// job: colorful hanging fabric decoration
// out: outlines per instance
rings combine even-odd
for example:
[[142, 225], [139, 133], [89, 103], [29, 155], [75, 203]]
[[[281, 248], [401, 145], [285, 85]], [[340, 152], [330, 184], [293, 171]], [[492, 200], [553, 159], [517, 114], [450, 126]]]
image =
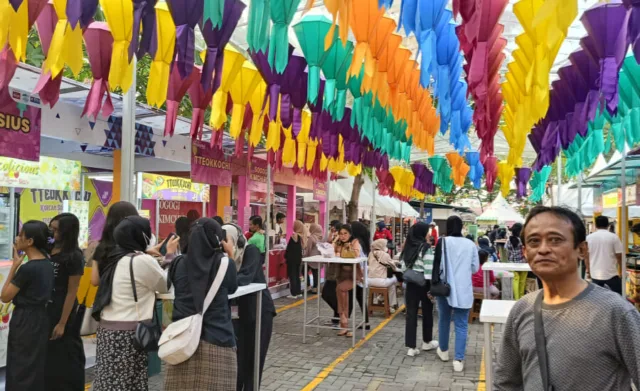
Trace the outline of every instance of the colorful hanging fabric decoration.
[[223, 24], [222, 20], [225, 15], [226, 2], [221, 0], [204, 0], [203, 17], [203, 24], [211, 23], [214, 29], [219, 28]]
[[[129, 60], [130, 62], [135, 54], [139, 60], [147, 53], [153, 56], [154, 54], [151, 47], [152, 43], [152, 38], [156, 24], [156, 18], [155, 7], [157, 0], [133, 0], [134, 15], [133, 22], [132, 39], [129, 48]], [[136, 39], [140, 35], [140, 40]]]
[[466, 152], [465, 156], [468, 164], [470, 168], [468, 175], [469, 178], [473, 184], [474, 188], [479, 189], [481, 186], [481, 182], [484, 172], [484, 168], [481, 162], [480, 156], [480, 152]]
[[188, 89], [193, 82], [197, 82], [194, 75], [190, 74], [189, 77], [183, 79], [180, 74], [177, 63], [174, 63], [171, 70], [169, 80], [167, 92], [165, 125], [164, 136], [173, 136], [178, 113], [179, 106], [182, 99], [185, 95]]
[[451, 152], [446, 154], [447, 159], [451, 167], [451, 177], [453, 180], [455, 185], [459, 187], [464, 186], [465, 179], [467, 175], [470, 170], [470, 166], [464, 162], [464, 158], [455, 152]]
[[336, 35], [333, 45], [325, 52], [325, 56], [322, 61], [321, 69], [325, 77], [325, 85], [323, 103], [323, 109], [328, 112], [334, 105], [336, 97], [336, 80], [338, 76], [345, 76], [343, 80], [346, 80], [346, 71], [342, 72], [340, 71], [343, 70], [348, 69], [348, 64], [350, 64], [354, 46], [351, 41], [347, 41], [346, 45], [343, 45]]
[[[193, 109], [190, 130], [190, 137], [201, 139], [204, 126], [204, 117], [206, 109], [211, 101], [213, 94], [211, 86], [205, 90], [200, 82], [197, 81], [202, 79], [202, 68], [194, 65], [194, 68], [188, 76], [193, 80], [187, 90]], [[226, 118], [226, 109], [224, 112]]]
[[510, 186], [511, 182], [515, 175], [514, 168], [508, 161], [500, 161], [497, 166], [497, 176], [500, 181], [500, 189], [502, 196], [506, 198], [508, 195], [510, 190]]
[[[387, 106], [388, 102], [388, 88], [384, 88], [386, 83], [380, 83], [377, 78], [379, 76], [378, 69], [382, 56], [387, 49], [386, 42], [392, 35], [397, 26], [396, 22], [389, 16], [385, 15], [384, 11], [378, 20], [374, 29], [369, 37], [369, 46], [374, 63], [374, 68], [372, 76], [365, 73], [364, 83], [363, 88], [374, 93], [378, 98], [383, 106]], [[376, 7], [374, 2], [371, 7]]]
[[175, 25], [166, 2], [161, 0], [155, 5], [156, 13], [156, 26], [151, 47], [155, 48], [155, 52], [152, 57], [150, 68], [146, 94], [148, 104], [159, 108], [163, 105], [168, 96], [169, 80], [175, 47], [176, 33]]
[[293, 26], [293, 28], [309, 66], [308, 73], [308, 101], [314, 105], [318, 98], [318, 93], [320, 82], [320, 71], [324, 57], [324, 39], [331, 29], [331, 22], [323, 16], [307, 15], [300, 22]]
[[453, 184], [451, 177], [451, 168], [448, 166], [446, 158], [442, 156], [436, 155], [428, 158], [429, 163], [433, 171], [433, 180], [434, 184], [441, 188], [443, 192], [447, 193], [451, 192]]
[[[265, 117], [266, 113], [262, 110], [263, 103], [266, 93], [267, 86], [264, 80], [260, 78], [249, 101], [249, 105], [252, 113], [252, 122], [249, 134], [249, 145], [255, 147], [260, 143], [263, 133], [263, 128], [265, 121]], [[267, 99], [269, 99], [267, 95]]]
[[249, 12], [247, 29], [247, 40], [250, 53], [251, 52], [266, 52], [269, 44], [270, 13], [269, 8], [269, 0], [254, 0], [249, 3]]
[[532, 191], [529, 200], [533, 202], [539, 202], [544, 197], [547, 182], [551, 173], [552, 167], [550, 166], [545, 166], [539, 171], [534, 171], [531, 179], [530, 184]]
[[[111, 65], [109, 76], [110, 85], [113, 90], [118, 87], [123, 91], [128, 91], [132, 84], [133, 78], [134, 67], [129, 55], [129, 49], [132, 39], [134, 13], [133, 2], [129, 1], [117, 1], [101, 0], [100, 3], [114, 40], [112, 51]], [[58, 13], [59, 18], [61, 13]]]
[[269, 44], [269, 65], [279, 73], [283, 73], [287, 65], [289, 57], [288, 49], [289, 45], [288, 34], [288, 28], [292, 21], [301, 0], [270, 0], [270, 17], [273, 22]]
[[[249, 52], [251, 59], [260, 73], [263, 79], [267, 84], [267, 90], [268, 96], [263, 96], [263, 100], [265, 103], [268, 97], [269, 100], [269, 118], [275, 119], [277, 116], [277, 110], [280, 98], [281, 90], [284, 78], [284, 74], [275, 72], [276, 71], [270, 67], [268, 60], [268, 52]], [[290, 53], [293, 53], [293, 46], [289, 46]]]
[[630, 12], [622, 3], [607, 3], [605, 4], [597, 4], [583, 13], [581, 20], [588, 33], [592, 45], [582, 46], [600, 67], [600, 75], [598, 87], [601, 92], [608, 111], [612, 115], [616, 113], [619, 98], [617, 89], [618, 83], [617, 76], [625, 57], [628, 45], [627, 34]]
[[384, 14], [384, 11], [378, 8], [375, 1], [367, 0], [351, 0], [353, 9], [359, 11], [356, 18], [355, 11], [349, 21], [349, 25], [352, 31], [356, 41], [351, 64], [348, 74], [350, 76], [358, 75], [362, 66], [365, 68], [365, 78], [373, 78], [375, 73], [375, 64], [372, 51], [369, 43], [377, 24]]
[[486, 187], [488, 192], [493, 192], [495, 182], [497, 175], [497, 157], [493, 156], [489, 156], [485, 158], [483, 165], [485, 172], [485, 178]]
[[4, 0], [0, 2], [0, 42], [3, 48], [6, 42], [13, 52], [18, 61], [23, 61], [26, 59], [29, 28], [29, 11], [28, 13], [29, 3], [27, 0]]
[[435, 186], [433, 182], [433, 173], [423, 164], [417, 163], [413, 163], [411, 167], [415, 177], [414, 188], [418, 191], [425, 194], [431, 195], [435, 195]]
[[627, 7], [630, 10], [631, 14], [629, 18], [628, 31], [628, 40], [630, 45], [632, 45], [634, 55], [637, 62], [640, 63], [640, 0], [621, 0]]
[[415, 177], [412, 170], [405, 168], [401, 166], [392, 166], [389, 170], [394, 180], [394, 186], [393, 190], [399, 194], [405, 197], [410, 197], [413, 191], [414, 181], [415, 183]]
[[111, 50], [114, 42], [107, 24], [102, 22], [94, 22], [89, 25], [84, 34], [85, 43], [93, 78], [91, 86], [81, 116], [82, 118], [86, 115], [90, 118], [97, 119], [99, 113], [104, 118], [108, 118], [114, 110], [109, 90], [109, 82], [108, 78], [110, 70]]
[[[307, 63], [304, 57], [300, 55], [292, 55], [289, 60], [289, 63], [285, 72], [285, 83], [283, 87], [285, 95], [289, 95], [291, 104], [293, 108], [292, 131], [294, 136], [300, 138], [300, 135], [305, 125], [303, 121], [303, 110], [307, 102], [307, 88], [308, 86], [305, 71]], [[309, 112], [308, 124], [310, 127], [311, 121], [311, 115]], [[308, 133], [306, 138], [308, 138]]]
[[235, 81], [246, 59], [242, 54], [227, 44], [224, 54], [224, 61], [222, 70], [222, 74], [220, 86], [213, 96], [212, 107], [212, 112], [209, 125], [216, 130], [222, 129], [222, 127], [227, 120], [227, 104], [228, 94], [232, 85]]
[[167, 0], [176, 28], [176, 62], [180, 76], [184, 79], [188, 77], [193, 69], [194, 62], [195, 38], [195, 28], [202, 16], [204, 8], [204, 4], [203, 0]]
[[[54, 0], [53, 4], [58, 20], [50, 45], [47, 58], [43, 64], [42, 73], [50, 73], [52, 79], [58, 76], [63, 70], [65, 65], [69, 66], [73, 74], [76, 75], [81, 71], [83, 58], [82, 47], [82, 31], [79, 25], [72, 29], [67, 19], [66, 12], [66, 0]], [[105, 9], [105, 18], [108, 12]]]
[[[242, 1], [238, 0], [214, 0], [224, 5], [224, 16], [217, 24], [210, 21], [201, 22], [200, 27], [203, 37], [207, 46], [204, 62], [201, 83], [204, 90], [211, 89], [215, 93], [221, 82], [221, 78], [224, 55], [223, 51], [230, 39], [232, 34], [238, 23], [242, 13], [246, 7]], [[213, 80], [213, 85], [211, 85], [214, 72], [216, 76]]]
[[[36, 22], [38, 33], [44, 55], [48, 54], [54, 31], [58, 22], [58, 18], [52, 3], [47, 3], [42, 10]], [[62, 72], [58, 74], [55, 78], [51, 78], [51, 72], [46, 72], [42, 71], [34, 90], [34, 94], [38, 94], [40, 99], [43, 104], [52, 107], [56, 104], [59, 98], [62, 78]], [[11, 75], [10, 80], [13, 75]]]
[[531, 176], [532, 172], [531, 168], [522, 167], [524, 168], [516, 168], [515, 170], [516, 176], [515, 174], [516, 180], [517, 194], [517, 198], [520, 199], [527, 196], [527, 185]]
[[254, 90], [262, 79], [260, 74], [254, 66], [248, 62], [245, 61], [230, 87], [229, 92], [233, 102], [233, 106], [229, 131], [230, 136], [235, 139], [239, 136], [242, 130], [242, 123], [245, 113], [245, 108], [253, 94]]
[[0, 82], [6, 81], [6, 84], [2, 87], [0, 87], [0, 104], [2, 105], [10, 103], [12, 99], [8, 86], [9, 82], [12, 78], [17, 68], [18, 64], [13, 54], [13, 52], [9, 46], [5, 46], [5, 47], [0, 53]]

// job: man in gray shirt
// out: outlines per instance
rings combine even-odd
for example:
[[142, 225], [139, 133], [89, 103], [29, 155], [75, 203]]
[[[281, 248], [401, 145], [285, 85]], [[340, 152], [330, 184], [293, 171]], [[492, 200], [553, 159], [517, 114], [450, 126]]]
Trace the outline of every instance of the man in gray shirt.
[[536, 207], [529, 213], [522, 234], [525, 256], [533, 271], [542, 281], [544, 290], [528, 294], [515, 304], [506, 323], [495, 375], [495, 390], [544, 391], [535, 333], [534, 306], [539, 293], [544, 296], [541, 307], [543, 329], [546, 343], [549, 379], [548, 384], [556, 391], [627, 391], [631, 389], [631, 383], [640, 384], [640, 313], [628, 302], [615, 293], [582, 280], [578, 271], [578, 259], [583, 258], [587, 250], [585, 227], [580, 217], [568, 209], [557, 207]]

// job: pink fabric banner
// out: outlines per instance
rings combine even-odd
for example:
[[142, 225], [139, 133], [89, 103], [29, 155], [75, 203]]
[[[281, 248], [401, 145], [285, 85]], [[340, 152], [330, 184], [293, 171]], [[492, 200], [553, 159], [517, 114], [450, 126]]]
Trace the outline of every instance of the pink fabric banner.
[[314, 181], [313, 198], [314, 200], [322, 202], [326, 202], [327, 200], [327, 194], [326, 183], [322, 182]]
[[231, 186], [232, 178], [231, 163], [221, 150], [210, 147], [208, 143], [197, 141], [192, 142], [191, 167], [191, 178], [193, 182], [213, 185], [218, 186]]
[[267, 193], [267, 160], [261, 160], [256, 158], [252, 158], [247, 167], [247, 173], [248, 177], [247, 190], [251, 192], [256, 192]]

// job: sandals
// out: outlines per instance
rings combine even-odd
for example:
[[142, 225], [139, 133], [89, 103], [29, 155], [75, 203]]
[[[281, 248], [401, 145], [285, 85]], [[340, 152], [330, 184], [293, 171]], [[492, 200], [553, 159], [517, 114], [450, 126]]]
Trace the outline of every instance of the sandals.
[[347, 330], [342, 330], [336, 335], [338, 336], [351, 337], [353, 336], [352, 332], [351, 332]]

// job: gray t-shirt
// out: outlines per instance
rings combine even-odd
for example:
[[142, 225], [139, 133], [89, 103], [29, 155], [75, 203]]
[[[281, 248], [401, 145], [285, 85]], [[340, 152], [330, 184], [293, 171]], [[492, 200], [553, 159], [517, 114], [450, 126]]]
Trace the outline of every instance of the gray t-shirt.
[[[587, 288], [571, 301], [557, 305], [542, 304], [542, 313], [548, 356], [550, 379], [555, 391], [628, 391], [632, 380], [638, 386], [640, 378], [640, 314], [632, 305], [615, 293], [590, 283]], [[504, 331], [502, 344], [495, 373], [495, 390], [510, 390], [543, 391], [534, 333], [534, 300], [541, 291], [528, 294], [516, 303], [509, 315]]]

